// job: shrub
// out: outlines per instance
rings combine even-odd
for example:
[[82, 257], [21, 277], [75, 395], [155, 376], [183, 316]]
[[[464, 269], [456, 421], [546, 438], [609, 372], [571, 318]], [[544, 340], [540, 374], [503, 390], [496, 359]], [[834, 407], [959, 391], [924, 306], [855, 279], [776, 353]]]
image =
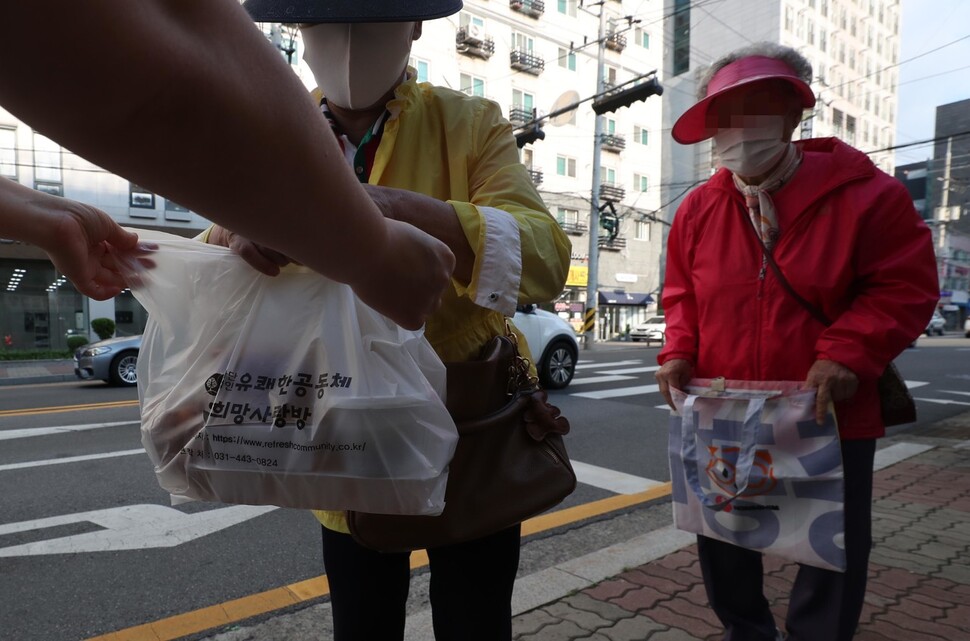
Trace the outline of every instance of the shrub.
[[67, 346], [72, 352], [76, 350], [80, 347], [88, 343], [87, 337], [78, 335], [75, 335], [67, 337]]
[[110, 338], [114, 335], [116, 326], [114, 321], [108, 318], [96, 318], [91, 321], [91, 326], [100, 339], [104, 340]]

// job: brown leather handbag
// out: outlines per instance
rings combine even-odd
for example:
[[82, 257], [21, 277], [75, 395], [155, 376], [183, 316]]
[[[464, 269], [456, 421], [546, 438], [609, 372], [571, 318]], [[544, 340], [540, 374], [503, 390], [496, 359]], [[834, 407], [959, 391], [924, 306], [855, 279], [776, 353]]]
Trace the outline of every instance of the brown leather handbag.
[[512, 526], [555, 506], [575, 489], [577, 482], [561, 437], [569, 431], [569, 424], [556, 407], [548, 404], [546, 394], [529, 373], [529, 362], [519, 355], [514, 334], [495, 337], [485, 347], [479, 360], [447, 364], [447, 406], [458, 427], [459, 441], [450, 466], [443, 513], [437, 516], [381, 515], [350, 511], [347, 516], [350, 533], [360, 545], [384, 552], [396, 552], [439, 547], [476, 539]]

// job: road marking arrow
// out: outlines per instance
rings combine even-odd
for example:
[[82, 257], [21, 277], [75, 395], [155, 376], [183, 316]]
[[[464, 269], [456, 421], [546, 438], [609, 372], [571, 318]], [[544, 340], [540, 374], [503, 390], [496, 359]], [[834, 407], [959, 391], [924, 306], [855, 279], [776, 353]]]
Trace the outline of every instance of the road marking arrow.
[[97, 531], [0, 548], [0, 557], [12, 557], [75, 553], [103, 552], [174, 547], [241, 523], [278, 508], [274, 506], [235, 506], [188, 514], [167, 506], [142, 504], [65, 515], [10, 524], [0, 525], [0, 536], [10, 534], [80, 523], [93, 523], [105, 529]]

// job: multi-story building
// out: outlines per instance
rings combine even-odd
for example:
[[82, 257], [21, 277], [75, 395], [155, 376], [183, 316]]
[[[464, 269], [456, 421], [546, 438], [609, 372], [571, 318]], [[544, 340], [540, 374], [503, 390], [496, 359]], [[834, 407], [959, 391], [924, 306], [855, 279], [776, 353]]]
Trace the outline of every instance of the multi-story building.
[[[78, 293], [37, 247], [0, 238], [0, 325], [1, 349], [65, 349], [68, 334], [91, 335], [90, 320], [104, 316], [115, 321], [119, 335], [141, 333], [146, 320], [146, 313], [128, 291], [109, 301], [94, 301]], [[41, 191], [82, 201], [104, 210], [123, 226], [160, 230], [185, 236], [194, 236], [208, 224], [203, 218], [172, 201], [160, 197], [98, 167], [60, 146], [0, 109], [0, 175]]]
[[923, 170], [925, 208], [923, 215], [933, 232], [940, 278], [941, 308], [951, 329], [961, 327], [970, 306], [970, 207], [970, 109], [970, 98], [936, 107], [934, 156], [923, 163]]
[[[561, 298], [550, 305], [579, 326], [586, 303], [590, 233], [598, 238], [599, 338], [617, 335], [652, 312], [661, 276], [659, 262], [664, 227], [654, 214], [660, 204], [661, 101], [658, 96], [605, 115], [600, 145], [601, 179], [597, 188], [601, 206], [610, 202], [618, 215], [619, 227], [612, 236], [604, 229], [590, 229], [595, 120], [590, 100], [597, 92], [599, 5], [581, 6], [574, 0], [544, 3], [540, 0], [466, 0], [464, 10], [457, 16], [425, 23], [423, 37], [414, 44], [412, 64], [421, 78], [496, 101], [516, 128], [540, 119], [545, 138], [526, 145], [520, 154], [547, 206], [573, 241], [571, 277]], [[604, 81], [608, 89], [659, 69], [662, 52], [660, 4], [612, 0], [604, 3]], [[543, 117], [578, 102], [577, 108], [549, 119]]]

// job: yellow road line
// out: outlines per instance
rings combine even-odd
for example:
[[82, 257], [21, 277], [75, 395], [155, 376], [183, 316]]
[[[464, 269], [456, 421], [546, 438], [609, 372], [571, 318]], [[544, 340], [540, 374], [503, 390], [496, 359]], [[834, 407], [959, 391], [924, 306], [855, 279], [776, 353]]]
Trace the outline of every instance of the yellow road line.
[[131, 400], [127, 401], [120, 401], [64, 406], [55, 406], [51, 407], [9, 410], [0, 411], [0, 417], [38, 415], [50, 413], [60, 413], [89, 410], [118, 408], [138, 406], [138, 400]]
[[[317, 577], [223, 603], [88, 639], [87, 641], [170, 641], [315, 599], [329, 595], [329, 584], [326, 575]], [[649, 490], [631, 495], [620, 495], [538, 516], [523, 523], [522, 536], [537, 534], [548, 530], [644, 503], [670, 495], [671, 483], [664, 483]], [[411, 554], [410, 565], [412, 569], [425, 567], [428, 563], [427, 551], [419, 550]]]

